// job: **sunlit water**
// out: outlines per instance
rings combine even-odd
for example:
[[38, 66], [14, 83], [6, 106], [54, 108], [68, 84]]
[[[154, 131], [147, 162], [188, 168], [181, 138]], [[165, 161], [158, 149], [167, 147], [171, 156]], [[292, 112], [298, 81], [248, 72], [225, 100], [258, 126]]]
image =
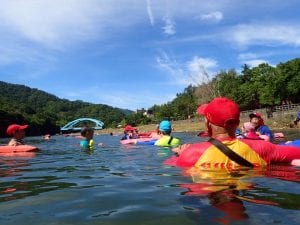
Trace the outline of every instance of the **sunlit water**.
[[[91, 153], [79, 149], [79, 138], [56, 136], [49, 141], [41, 140], [41, 138], [26, 138], [28, 144], [38, 146], [42, 151], [28, 157], [6, 157], [0, 156], [0, 225], [33, 224], [46, 225], [59, 224], [122, 224], [127, 225], [144, 224], [170, 224], [174, 225], [207, 224], [300, 224], [300, 168], [284, 165], [276, 167], [262, 175], [256, 175], [249, 172], [233, 175], [229, 178], [222, 175], [216, 175], [214, 180], [194, 178], [195, 184], [190, 176], [185, 176], [179, 168], [167, 166], [163, 162], [173, 154], [167, 149], [151, 146], [122, 146], [118, 143], [120, 138], [107, 135], [100, 135], [94, 137], [95, 143], [104, 143], [105, 147], [98, 147]], [[173, 135], [180, 137], [183, 142], [196, 142], [200, 139], [193, 134], [178, 133]], [[2, 139], [0, 143], [6, 143], [8, 139]]]

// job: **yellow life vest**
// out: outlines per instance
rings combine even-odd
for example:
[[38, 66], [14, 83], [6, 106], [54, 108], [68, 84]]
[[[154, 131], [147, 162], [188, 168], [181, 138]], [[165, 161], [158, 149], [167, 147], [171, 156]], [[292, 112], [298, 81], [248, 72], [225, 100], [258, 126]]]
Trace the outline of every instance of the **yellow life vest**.
[[[216, 147], [212, 144], [200, 157], [196, 163], [195, 166], [197, 168], [207, 169], [222, 168], [234, 169], [235, 168], [241, 167], [240, 165], [233, 161], [229, 158], [222, 152]], [[246, 144], [237, 139], [236, 140], [224, 141], [221, 142], [226, 145], [228, 147], [233, 151], [245, 159], [250, 162], [255, 166], [265, 167], [267, 164], [265, 160], [260, 157], [257, 153]]]
[[180, 145], [180, 141], [179, 139], [168, 135], [164, 135], [164, 136], [160, 138], [160, 139], [155, 142], [156, 147], [157, 146], [166, 147], [174, 147]]
[[92, 138], [89, 142], [89, 149], [92, 150], [94, 149], [94, 142]]

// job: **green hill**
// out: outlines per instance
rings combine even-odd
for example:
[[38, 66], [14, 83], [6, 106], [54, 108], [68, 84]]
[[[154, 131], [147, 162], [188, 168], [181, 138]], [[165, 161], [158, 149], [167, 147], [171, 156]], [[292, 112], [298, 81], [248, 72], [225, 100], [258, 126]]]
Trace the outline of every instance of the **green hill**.
[[6, 127], [11, 123], [30, 124], [29, 135], [34, 135], [48, 133], [58, 133], [60, 127], [73, 120], [82, 117], [88, 117], [98, 119], [104, 122], [106, 127], [113, 127], [123, 120], [126, 115], [127, 115], [133, 112], [129, 110], [116, 108], [102, 104], [94, 104], [81, 101], [72, 101], [58, 98], [58, 97], [43, 91], [22, 85], [12, 84], [0, 81], [0, 136], [4, 136]]

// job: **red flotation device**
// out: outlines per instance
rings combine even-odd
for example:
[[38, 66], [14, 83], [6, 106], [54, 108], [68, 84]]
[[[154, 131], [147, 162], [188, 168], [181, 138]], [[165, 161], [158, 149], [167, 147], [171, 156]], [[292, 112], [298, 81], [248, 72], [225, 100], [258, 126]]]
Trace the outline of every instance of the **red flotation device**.
[[[252, 160], [255, 164], [254, 156], [260, 156], [255, 160], [263, 162], [258, 165], [262, 165], [265, 163], [269, 164], [278, 163], [291, 163], [293, 160], [293, 165], [298, 165], [300, 157], [300, 147], [296, 145], [296, 141], [290, 145], [276, 145], [269, 142], [264, 141], [260, 140], [251, 140], [243, 139], [239, 140], [236, 139], [224, 140], [227, 144], [236, 149], [237, 153]], [[230, 163], [230, 161], [226, 161], [226, 157], [220, 153], [218, 149], [208, 142], [202, 142], [200, 143], [192, 144], [182, 151], [179, 157], [171, 157], [164, 162], [169, 165], [183, 167], [193, 167], [197, 163], [201, 163], [201, 168], [204, 161], [208, 166], [208, 164], [213, 167], [222, 167], [222, 163], [226, 162], [226, 165]], [[206, 156], [206, 158], [201, 156]], [[251, 156], [249, 152], [251, 152]]]
[[14, 153], [29, 152], [33, 152], [38, 151], [38, 148], [34, 146], [28, 145], [19, 145], [17, 146], [0, 146], [0, 155], [7, 153]]
[[147, 137], [149, 138], [145, 138], [131, 139], [121, 140], [120, 143], [124, 145], [125, 144], [136, 144], [138, 142], [146, 142], [154, 140], [155, 139], [151, 138]]

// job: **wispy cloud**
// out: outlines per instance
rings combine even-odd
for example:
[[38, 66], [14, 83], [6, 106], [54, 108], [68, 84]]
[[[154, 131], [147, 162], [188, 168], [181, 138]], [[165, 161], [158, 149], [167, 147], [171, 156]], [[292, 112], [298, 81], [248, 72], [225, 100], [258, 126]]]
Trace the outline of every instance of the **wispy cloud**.
[[213, 22], [215, 23], [220, 22], [223, 18], [223, 13], [219, 11], [214, 11], [216, 12], [212, 12], [208, 14], [204, 14], [200, 16], [200, 20], [208, 22]]
[[261, 64], [265, 63], [269, 64], [269, 62], [265, 60], [261, 59], [254, 59], [245, 61], [244, 60], [244, 64], [246, 64], [251, 67], [255, 67]]
[[69, 43], [76, 40], [83, 40], [91, 37], [96, 29], [95, 24], [93, 20], [96, 14], [95, 5], [90, 1], [83, 5], [84, 1], [76, 1], [70, 2], [54, 0], [55, 1], [39, 1], [29, 0], [27, 1], [5, 1], [1, 3], [0, 18], [1, 23], [6, 25], [5, 28], [10, 28], [9, 31], [17, 34], [21, 34], [20, 38], [29, 40], [51, 48], [60, 48], [65, 44]]
[[39, 58], [39, 54], [35, 51], [32, 51], [26, 47], [20, 46], [0, 46], [0, 65], [8, 65], [14, 62], [23, 63], [34, 62]]
[[215, 75], [215, 71], [214, 71], [218, 66], [218, 64], [216, 60], [211, 58], [203, 58], [196, 56], [191, 60], [192, 61], [187, 62], [188, 73], [189, 75], [196, 84], [199, 84], [207, 82]]
[[206, 82], [210, 79], [215, 75], [215, 69], [217, 69], [218, 65], [217, 61], [213, 59], [209, 58], [202, 58], [195, 55], [192, 60], [184, 62], [179, 62], [174, 59], [170, 58], [166, 52], [162, 52], [161, 56], [157, 57], [157, 61], [159, 68], [167, 72], [167, 74], [172, 77], [170, 79], [175, 81], [179, 85], [184, 85], [186, 86], [191, 84], [198, 85], [204, 82]]
[[185, 77], [185, 72], [182, 65], [176, 61], [177, 60], [171, 58], [167, 53], [162, 51], [160, 55], [156, 57], [156, 61], [159, 69], [160, 69], [166, 72], [168, 76], [172, 76], [170, 80], [180, 85], [184, 85], [189, 84], [187, 80], [183, 77]]
[[94, 40], [100, 41], [106, 39], [130, 26], [134, 25], [137, 21], [141, 21], [145, 13], [141, 10], [144, 5], [142, 2], [136, 2], [134, 10], [129, 13], [130, 8], [130, 4], [124, 4], [120, 8], [120, 2], [116, 1], [110, 1], [110, 2], [94, 0], [78, 0], [74, 1], [64, 0], [45, 0], [41, 1], [29, 0], [24, 1], [1, 1], [0, 14], [0, 35], [8, 32], [22, 40], [26, 40], [44, 47], [60, 50], [65, 50], [69, 48], [73, 45], [80, 45], [82, 42]]
[[255, 45], [268, 45], [270, 46], [277, 45], [275, 46], [284, 45], [300, 46], [300, 25], [293, 25], [289, 24], [285, 25], [279, 24], [242, 24], [229, 29], [227, 33], [228, 41], [232, 42], [232, 43], [242, 47], [247, 47]]
[[216, 60], [209, 58], [200, 58], [202, 57], [195, 56], [189, 63], [188, 61], [188, 66], [189, 70], [193, 72], [197, 72], [199, 68], [199, 66], [202, 66], [206, 68], [207, 69], [213, 69], [217, 67], [217, 63]]
[[238, 55], [238, 59], [241, 60], [246, 60], [256, 58], [259, 56], [257, 54], [250, 52], [246, 52], [248, 53], [241, 53]]
[[147, 11], [150, 22], [151, 25], [154, 26], [154, 19], [152, 10], [151, 5], [151, 1], [149, 0], [145, 1], [147, 2]]
[[167, 15], [163, 17], [164, 23], [165, 21], [165, 26], [161, 29], [163, 29], [164, 34], [169, 35], [174, 35], [176, 32], [175, 27], [175, 23], [169, 15]]
[[242, 53], [238, 55], [238, 58], [241, 63], [241, 64], [245, 64], [251, 67], [255, 67], [263, 63], [266, 63], [272, 66], [274, 66], [268, 60], [264, 59], [262, 59], [265, 55], [269, 55], [265, 53], [256, 54], [251, 52], [247, 52], [249, 53]]

